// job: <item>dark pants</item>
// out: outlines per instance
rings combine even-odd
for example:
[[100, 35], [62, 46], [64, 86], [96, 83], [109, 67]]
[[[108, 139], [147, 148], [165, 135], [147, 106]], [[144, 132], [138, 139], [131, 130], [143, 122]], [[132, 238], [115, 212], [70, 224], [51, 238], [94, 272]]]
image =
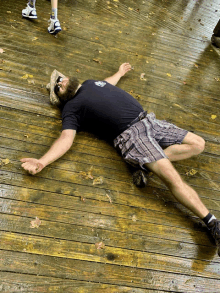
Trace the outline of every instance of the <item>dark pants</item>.
[[216, 37], [220, 37], [220, 18], [213, 32]]

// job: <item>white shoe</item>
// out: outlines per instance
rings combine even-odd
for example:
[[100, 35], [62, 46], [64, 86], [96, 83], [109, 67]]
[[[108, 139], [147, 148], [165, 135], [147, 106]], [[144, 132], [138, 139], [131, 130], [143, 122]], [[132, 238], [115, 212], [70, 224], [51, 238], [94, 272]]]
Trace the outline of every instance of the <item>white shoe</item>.
[[58, 19], [54, 19], [50, 18], [49, 22], [48, 20], [49, 24], [48, 31], [50, 34], [56, 34], [62, 30], [60, 24], [59, 20]]
[[35, 19], [37, 19], [37, 16], [36, 9], [28, 5], [30, 4], [28, 3], [26, 8], [22, 10], [22, 16], [26, 18]]

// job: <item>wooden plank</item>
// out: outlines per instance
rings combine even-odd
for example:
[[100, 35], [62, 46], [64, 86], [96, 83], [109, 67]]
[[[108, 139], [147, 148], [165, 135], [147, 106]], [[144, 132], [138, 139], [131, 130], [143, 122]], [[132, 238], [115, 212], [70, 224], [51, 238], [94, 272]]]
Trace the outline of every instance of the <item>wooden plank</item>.
[[106, 245], [102, 249], [97, 249], [96, 245], [71, 241], [54, 239], [43, 237], [0, 231], [1, 241], [0, 246], [0, 250], [23, 252], [30, 254], [35, 254], [45, 256], [51, 256], [55, 257], [85, 261], [129, 267], [131, 268], [136, 267], [149, 270], [153, 270], [186, 275], [203, 277], [207, 278], [220, 279], [220, 275], [219, 264], [213, 262], [208, 265], [206, 261], [194, 260], [192, 270], [192, 261], [188, 259], [176, 258], [171, 256], [146, 252], [123, 249], [115, 247], [110, 247]]
[[0, 280], [1, 278], [0, 290], [7, 293], [11, 292], [15, 293], [22, 292], [37, 292], [44, 293], [49, 292], [68, 293], [72, 293], [76, 291], [80, 293], [88, 293], [92, 292], [101, 293], [147, 293], [149, 292], [156, 293], [162, 293], [166, 291], [143, 289], [131, 287], [121, 286], [106, 284], [96, 283], [89, 281], [89, 282], [73, 280], [65, 280], [61, 278], [56, 278], [40, 276], [24, 274], [17, 274], [9, 272], [0, 272]]
[[[64, 278], [73, 280], [79, 279], [82, 281], [89, 281], [122, 286], [132, 286], [136, 288], [152, 289], [179, 292], [195, 292], [195, 290], [203, 292], [213, 292], [219, 285], [219, 280], [212, 278], [205, 278], [183, 275], [178, 279], [176, 274], [157, 271], [139, 269], [135, 267], [132, 268], [128, 267], [84, 261], [38, 255], [23, 253], [19, 253], [7, 251], [1, 251], [1, 255], [0, 270], [4, 270], [5, 264], [7, 264], [8, 272], [26, 273], [48, 277]], [[22, 262], [22, 266], [18, 265]]]
[[[3, 213], [11, 214], [33, 218], [37, 216], [40, 220], [54, 221], [64, 223], [69, 223], [96, 228], [101, 228], [113, 231], [119, 231], [125, 233], [129, 230], [132, 233], [139, 235], [149, 235], [155, 237], [162, 238], [190, 243], [196, 242], [198, 244], [204, 244], [209, 246], [211, 245], [210, 241], [205, 233], [202, 233], [197, 230], [193, 230], [176, 227], [170, 228], [173, 226], [142, 221], [136, 220], [135, 215], [127, 219], [125, 218], [117, 218], [105, 215], [90, 213], [78, 210], [63, 209], [50, 206], [46, 206], [14, 201], [16, 200], [1, 199], [0, 204], [2, 214]], [[170, 233], [170, 229], [172, 229], [172, 234]]]
[[16, 216], [11, 214], [1, 214], [2, 224], [1, 230], [6, 231], [20, 233], [28, 235], [41, 236], [52, 238], [59, 240], [66, 240], [94, 244], [102, 242], [107, 246], [139, 251], [143, 251], [151, 253], [159, 253], [165, 256], [166, 255], [190, 259], [196, 259], [208, 261], [212, 260], [215, 263], [219, 263], [219, 257], [217, 256], [215, 247], [211, 247], [200, 244], [183, 242], [181, 239], [173, 240], [162, 238], [162, 236], [155, 237], [149, 233], [144, 234], [140, 236], [132, 233], [128, 231], [124, 233], [120, 231], [113, 231], [100, 228], [93, 228], [81, 225], [55, 222], [53, 221], [43, 220], [39, 229], [32, 229], [30, 223], [34, 219], [32, 218]]

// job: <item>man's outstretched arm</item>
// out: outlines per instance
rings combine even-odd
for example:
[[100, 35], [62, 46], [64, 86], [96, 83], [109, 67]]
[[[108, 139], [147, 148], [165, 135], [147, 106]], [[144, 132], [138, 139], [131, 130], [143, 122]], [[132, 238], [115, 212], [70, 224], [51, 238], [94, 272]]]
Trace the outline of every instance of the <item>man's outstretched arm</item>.
[[124, 76], [127, 72], [131, 70], [131, 65], [128, 63], [123, 63], [119, 68], [118, 73], [117, 71], [114, 75], [107, 78], [105, 78], [105, 82], [106, 81], [111, 84], [115, 86], [118, 82], [122, 76]]
[[40, 172], [40, 171], [48, 165], [56, 160], [65, 154], [70, 148], [71, 147], [75, 137], [76, 132], [75, 130], [67, 129], [68, 130], [63, 130], [60, 136], [53, 144], [46, 154], [39, 159], [31, 158], [23, 158], [21, 159], [22, 165], [23, 168], [31, 174], [33, 175]]

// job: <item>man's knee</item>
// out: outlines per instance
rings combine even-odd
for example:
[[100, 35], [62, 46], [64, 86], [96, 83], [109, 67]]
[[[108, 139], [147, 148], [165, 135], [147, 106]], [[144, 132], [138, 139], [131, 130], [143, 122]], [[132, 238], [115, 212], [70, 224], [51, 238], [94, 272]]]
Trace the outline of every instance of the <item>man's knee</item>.
[[183, 143], [187, 144], [191, 146], [191, 149], [192, 155], [197, 155], [203, 152], [205, 147], [205, 140], [201, 137], [193, 133], [189, 132], [188, 133], [185, 138], [184, 137]]
[[195, 155], [197, 155], [203, 152], [205, 148], [205, 141], [202, 137], [198, 136], [197, 137], [194, 143], [193, 143]]

